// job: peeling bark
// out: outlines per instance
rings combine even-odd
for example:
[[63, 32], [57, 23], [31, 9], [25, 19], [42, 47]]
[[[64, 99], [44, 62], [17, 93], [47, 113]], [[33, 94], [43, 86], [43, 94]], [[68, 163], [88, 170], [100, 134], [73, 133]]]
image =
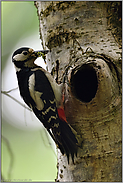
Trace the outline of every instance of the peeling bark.
[[[35, 6], [37, 7], [40, 24], [40, 34], [44, 49], [49, 49], [50, 51], [47, 55], [47, 59], [48, 71], [51, 73], [58, 83], [61, 83], [65, 72], [67, 72], [67, 77], [64, 94], [65, 94], [65, 99], [64, 106], [66, 115], [68, 122], [74, 129], [79, 142], [79, 149], [77, 158], [75, 158], [75, 165], [73, 165], [71, 161], [68, 166], [66, 156], [62, 156], [60, 152], [58, 152], [58, 175], [56, 181], [77, 181], [81, 182], [85, 181], [96, 182], [106, 182], [121, 181], [121, 158], [122, 154], [121, 149], [122, 125], [121, 114], [121, 72], [122, 74], [121, 66], [122, 62], [121, 55], [121, 44], [120, 39], [116, 39], [111, 30], [110, 21], [107, 22], [108, 13], [110, 9], [108, 2], [74, 1], [62, 2], [50, 1], [48, 2], [35, 2]], [[119, 21], [121, 21], [119, 16]]]

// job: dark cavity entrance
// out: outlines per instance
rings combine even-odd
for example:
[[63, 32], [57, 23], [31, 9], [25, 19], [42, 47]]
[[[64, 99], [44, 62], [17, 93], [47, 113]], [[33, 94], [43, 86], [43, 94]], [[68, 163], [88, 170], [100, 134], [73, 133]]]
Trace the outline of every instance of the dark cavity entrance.
[[98, 81], [95, 69], [92, 66], [88, 65], [83, 65], [80, 70], [77, 71], [75, 75], [73, 75], [72, 80], [72, 90], [77, 98], [83, 102], [90, 102], [95, 96], [97, 91], [98, 85]]

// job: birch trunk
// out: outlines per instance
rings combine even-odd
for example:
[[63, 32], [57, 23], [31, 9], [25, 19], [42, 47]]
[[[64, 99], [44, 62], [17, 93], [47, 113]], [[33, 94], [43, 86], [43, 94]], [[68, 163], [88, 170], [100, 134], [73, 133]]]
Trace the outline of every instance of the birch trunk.
[[[113, 22], [111, 17], [114, 17], [113, 12], [115, 9], [115, 14], [119, 4], [111, 4], [107, 2], [76, 1], [60, 2], [55, 1], [41, 2], [37, 1], [35, 4], [38, 13], [39, 21], [40, 36], [42, 43], [44, 49], [49, 49], [50, 51], [47, 55], [47, 62], [48, 70], [53, 76], [57, 83], [61, 83], [65, 72], [67, 72], [67, 78], [64, 91], [65, 97], [65, 101], [64, 106], [66, 115], [68, 122], [74, 129], [79, 142], [79, 146], [78, 155], [75, 159], [75, 165], [73, 165], [71, 161], [68, 166], [66, 156], [61, 156], [63, 155], [58, 151], [58, 173], [56, 181], [66, 181], [81, 182], [85, 181], [94, 182], [108, 182], [121, 181], [121, 166], [122, 158], [121, 146], [122, 131], [121, 108], [121, 66], [122, 62], [121, 57], [121, 42], [119, 30], [115, 23], [120, 22], [120, 17]], [[111, 12], [112, 16], [108, 16]]]

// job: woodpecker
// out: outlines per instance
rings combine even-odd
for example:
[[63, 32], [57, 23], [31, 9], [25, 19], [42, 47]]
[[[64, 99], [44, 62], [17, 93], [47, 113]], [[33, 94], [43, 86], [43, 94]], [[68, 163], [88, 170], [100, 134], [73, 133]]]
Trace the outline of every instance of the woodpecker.
[[21, 97], [22, 97], [24, 101], [32, 110], [36, 116], [43, 124], [53, 139], [63, 155], [65, 154], [67, 155], [68, 165], [69, 163], [69, 156], [71, 155], [73, 163], [74, 163], [74, 155], [76, 155], [77, 157], [78, 142], [72, 130], [72, 128], [67, 122], [62, 101], [63, 99], [61, 86], [57, 84], [50, 73], [41, 67], [35, 64], [34, 61], [39, 57], [43, 55], [43, 58], [48, 52], [48, 50], [35, 51], [31, 48], [23, 47], [15, 51], [12, 56], [12, 61], [14, 64], [16, 71], [17, 78]]

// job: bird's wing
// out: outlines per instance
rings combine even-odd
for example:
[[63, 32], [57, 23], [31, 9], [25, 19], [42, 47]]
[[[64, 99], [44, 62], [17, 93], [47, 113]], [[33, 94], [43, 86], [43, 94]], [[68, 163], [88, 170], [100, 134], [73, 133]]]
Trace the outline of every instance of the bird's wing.
[[35, 70], [31, 76], [29, 78], [29, 90], [30, 94], [33, 99], [35, 103], [35, 108], [32, 107], [34, 112], [35, 112], [36, 115], [40, 120], [39, 115], [42, 116], [43, 116], [44, 120], [49, 123], [53, 120], [51, 119], [56, 119], [58, 118], [58, 114], [56, 106], [56, 101], [54, 93], [52, 87], [50, 83], [45, 75], [45, 74], [42, 70], [38, 68], [39, 69], [35, 69]]

